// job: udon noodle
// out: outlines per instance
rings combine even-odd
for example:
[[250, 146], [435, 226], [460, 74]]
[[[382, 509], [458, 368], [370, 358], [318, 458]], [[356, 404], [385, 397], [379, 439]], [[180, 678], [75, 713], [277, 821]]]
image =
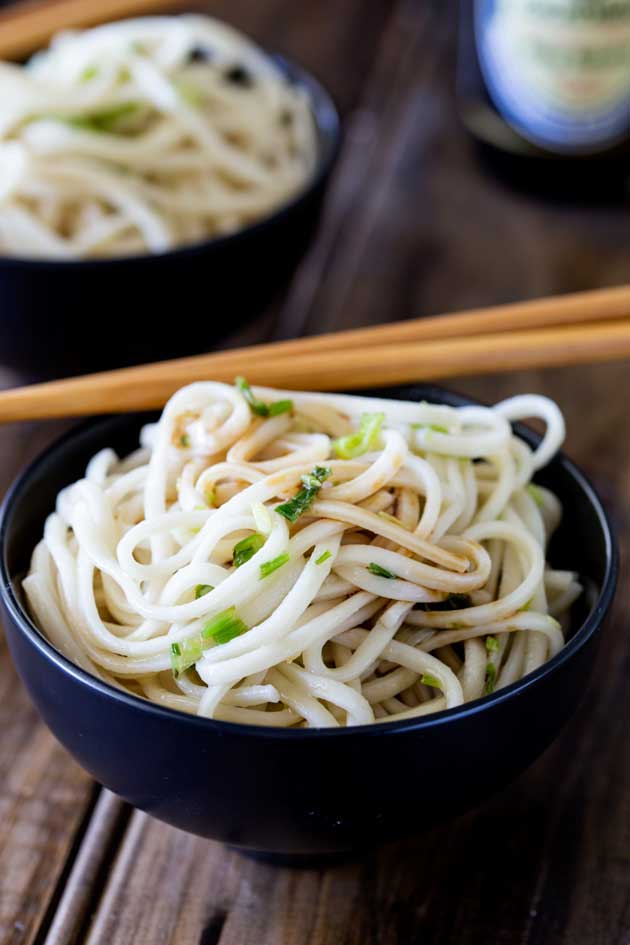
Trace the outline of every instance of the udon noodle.
[[[214, 382], [192, 384], [173, 395], [157, 424], [143, 428], [140, 449], [123, 459], [107, 448], [92, 458], [83, 479], [61, 491], [23, 585], [33, 615], [54, 646], [86, 671], [160, 705], [226, 721], [288, 727], [346, 726], [416, 717], [469, 702], [511, 684], [542, 665], [562, 648], [571, 604], [582, 591], [576, 574], [547, 565], [545, 548], [562, 515], [559, 499], [531, 479], [559, 448], [564, 436], [563, 417], [555, 404], [542, 396], [518, 396], [487, 408], [251, 388], [241, 378], [234, 387]], [[537, 417], [546, 423], [546, 433], [535, 450], [512, 432], [510, 420]]]
[[211, 18], [190, 15], [131, 20], [58, 36], [48, 50], [37, 55], [25, 66], [0, 62], [0, 254], [61, 259], [160, 252], [207, 238], [228, 234], [270, 213], [300, 190], [312, 172], [317, 149], [312, 112], [304, 90], [288, 82], [276, 64], [242, 34]]

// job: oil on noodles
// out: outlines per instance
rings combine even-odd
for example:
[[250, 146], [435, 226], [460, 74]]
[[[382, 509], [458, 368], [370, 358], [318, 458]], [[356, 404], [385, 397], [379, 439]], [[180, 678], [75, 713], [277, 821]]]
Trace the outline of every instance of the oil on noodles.
[[[113, 684], [162, 705], [221, 720], [277, 726], [347, 726], [420, 716], [467, 702], [514, 682], [544, 663], [563, 646], [570, 606], [582, 590], [575, 574], [546, 564], [545, 545], [562, 517], [559, 499], [531, 479], [559, 448], [564, 436], [564, 419], [554, 402], [532, 395], [514, 397], [492, 407], [458, 407], [336, 395], [254, 389], [241, 378], [234, 387], [212, 382], [195, 383], [174, 394], [157, 424], [143, 428], [140, 449], [122, 460], [107, 448], [91, 459], [84, 479], [61, 491], [24, 583], [31, 611], [52, 643], [79, 666]], [[546, 435], [534, 451], [512, 432], [510, 420], [534, 416], [546, 422]]]

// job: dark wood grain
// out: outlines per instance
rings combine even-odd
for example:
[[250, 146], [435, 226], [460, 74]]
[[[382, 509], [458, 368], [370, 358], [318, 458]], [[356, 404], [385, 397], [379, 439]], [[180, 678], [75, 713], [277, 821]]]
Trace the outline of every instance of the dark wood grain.
[[[480, 809], [407, 842], [327, 870], [293, 871], [262, 865], [133, 812], [102, 794], [88, 822], [93, 796], [90, 782], [41, 727], [2, 650], [0, 683], [0, 945], [322, 945], [630, 945], [630, 636], [627, 629], [630, 591], [623, 577], [604, 646], [583, 704], [556, 744], [519, 780]], [[457, 122], [453, 94], [456, 6], [454, 0], [319, 0], [216, 1], [205, 6], [251, 32], [263, 43], [302, 60], [332, 88], [346, 118], [346, 139], [319, 235], [285, 296], [231, 342], [334, 329], [630, 280], [628, 208], [552, 204], [507, 189], [480, 166]], [[530, 389], [555, 397], [567, 416], [569, 453], [588, 471], [609, 508], [620, 539], [624, 576], [630, 566], [630, 364], [457, 380], [449, 385], [488, 402]], [[46, 424], [1, 429], [2, 485], [55, 430]]]

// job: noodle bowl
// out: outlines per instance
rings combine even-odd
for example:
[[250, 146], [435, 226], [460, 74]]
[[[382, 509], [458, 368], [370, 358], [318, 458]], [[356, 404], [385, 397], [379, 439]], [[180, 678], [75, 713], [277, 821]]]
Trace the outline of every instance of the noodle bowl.
[[32, 258], [78, 259], [164, 252], [179, 246], [235, 232], [286, 204], [311, 178], [317, 158], [316, 134], [310, 103], [304, 91], [288, 82], [276, 65], [242, 34], [209, 17], [190, 16], [131, 20], [58, 36], [48, 49], [23, 66], [0, 62], [0, 254]]
[[[491, 408], [447, 406], [347, 396], [251, 389], [243, 379], [234, 387], [211, 382], [194, 384], [173, 395], [158, 423], [143, 429], [139, 450], [122, 459], [106, 449], [91, 460], [84, 479], [61, 492], [23, 584], [31, 610], [51, 642], [79, 666], [106, 681], [159, 704], [222, 720], [284, 727], [356, 725], [421, 716], [468, 702], [512, 683], [543, 664], [563, 647], [571, 604], [582, 591], [576, 574], [546, 564], [546, 543], [561, 519], [561, 504], [553, 494], [530, 481], [560, 447], [564, 434], [563, 416], [552, 401], [533, 395], [512, 398]], [[509, 421], [532, 416], [546, 421], [546, 434], [535, 451], [513, 434]]]

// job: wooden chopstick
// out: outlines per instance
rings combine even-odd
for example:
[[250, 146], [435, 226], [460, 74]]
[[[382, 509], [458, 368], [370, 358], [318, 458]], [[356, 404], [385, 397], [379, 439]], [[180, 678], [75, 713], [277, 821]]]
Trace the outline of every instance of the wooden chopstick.
[[310, 355], [319, 352], [397, 343], [438, 340], [518, 330], [528, 330], [558, 326], [630, 318], [630, 285], [615, 287], [469, 310], [465, 312], [405, 320], [386, 324], [228, 350], [213, 355], [213, 365], [228, 367], [231, 363], [237, 372], [244, 373], [248, 364], [256, 366], [261, 358], [285, 356]]
[[53, 35], [61, 30], [82, 28], [117, 19], [154, 13], [160, 10], [171, 10], [189, 5], [183, 0], [55, 0], [51, 2], [20, 3], [7, 9], [0, 14], [0, 59], [20, 59], [45, 46]]
[[[242, 349], [238, 352], [222, 352], [23, 387], [0, 393], [0, 422], [63, 416], [73, 416], [161, 407], [176, 389], [195, 380], [213, 379], [231, 383], [237, 373], [245, 373], [253, 384], [300, 389], [335, 390], [443, 379], [456, 376], [618, 360], [630, 358], [630, 303], [625, 318], [620, 304], [623, 295], [630, 300], [630, 290], [616, 290], [618, 310], [605, 321], [599, 321], [597, 312], [591, 322], [559, 324], [525, 330], [508, 330], [511, 324], [521, 324], [522, 306], [502, 306], [501, 331], [446, 338], [427, 338], [426, 333], [436, 331], [447, 316], [422, 320], [415, 335], [398, 341], [374, 344], [372, 339], [383, 336], [394, 325]], [[562, 319], [562, 298], [527, 304], [536, 324], [546, 324], [531, 306], [539, 305], [554, 320]], [[496, 309], [458, 315], [460, 329], [469, 324], [479, 328], [481, 318], [495, 326]], [[577, 296], [566, 297], [571, 310], [583, 312]], [[368, 331], [369, 343], [354, 343]]]

